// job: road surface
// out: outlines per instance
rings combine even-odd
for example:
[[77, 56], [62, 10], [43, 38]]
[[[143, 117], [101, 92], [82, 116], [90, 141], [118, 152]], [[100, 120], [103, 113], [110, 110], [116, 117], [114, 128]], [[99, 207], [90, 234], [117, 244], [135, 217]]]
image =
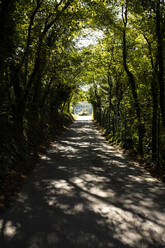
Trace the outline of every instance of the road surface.
[[165, 247], [165, 185], [153, 178], [142, 168], [127, 159], [118, 151], [108, 144], [96, 129], [91, 120], [79, 120], [74, 123], [51, 147], [47, 153], [37, 165], [31, 176], [26, 182], [17, 200], [9, 210], [8, 210], [0, 220], [0, 247], [5, 248], [112, 248], [110, 247], [119, 248], [125, 247], [140, 248], [161, 248]]

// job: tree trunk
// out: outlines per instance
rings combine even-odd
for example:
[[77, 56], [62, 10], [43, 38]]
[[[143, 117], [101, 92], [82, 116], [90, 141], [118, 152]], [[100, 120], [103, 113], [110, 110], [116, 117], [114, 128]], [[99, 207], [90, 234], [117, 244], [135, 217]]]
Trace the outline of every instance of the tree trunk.
[[152, 132], [152, 159], [153, 161], [158, 163], [159, 159], [158, 145], [158, 141], [159, 137], [158, 132], [158, 111], [159, 104], [158, 103], [158, 90], [157, 67], [156, 68], [157, 61], [155, 64], [154, 62], [152, 54], [152, 50], [151, 43], [147, 37], [148, 36], [144, 35], [145, 40], [147, 41], [149, 53], [150, 59], [151, 64], [153, 72], [152, 75], [151, 85], [152, 99]]
[[0, 112], [4, 112], [8, 114], [9, 101], [8, 100], [9, 88], [6, 81], [7, 81], [7, 77], [9, 76], [10, 72], [8, 69], [9, 67], [9, 63], [8, 59], [9, 57], [13, 59], [13, 55], [15, 52], [15, 37], [14, 37], [16, 33], [15, 28], [15, 24], [13, 16], [16, 6], [15, 7], [16, 0], [10, 1], [12, 0], [4, 0], [0, 1]]
[[153, 108], [152, 111], [152, 160], [156, 162], [158, 159], [158, 149], [157, 145], [158, 137], [158, 103], [157, 90], [156, 86], [157, 82], [155, 81], [155, 77], [154, 77], [151, 83], [152, 93]]
[[133, 73], [131, 73], [128, 67], [127, 62], [127, 51], [126, 36], [127, 18], [127, 3], [126, 1], [125, 10], [124, 12], [124, 6], [122, 9], [122, 17], [124, 26], [123, 29], [123, 65], [128, 77], [129, 85], [131, 86], [131, 90], [134, 101], [134, 107], [136, 112], [136, 116], [138, 121], [138, 135], [139, 139], [138, 146], [138, 151], [141, 156], [143, 155], [143, 127], [141, 121], [141, 111], [139, 102], [136, 89], [135, 79]]
[[161, 11], [160, 0], [158, 0], [158, 2], [156, 8], [156, 26], [157, 44], [157, 54], [158, 72], [158, 79], [160, 90], [160, 108], [162, 117], [162, 121], [164, 128], [165, 126], [165, 93], [164, 76], [164, 60], [163, 56], [164, 56], [163, 38], [164, 30], [160, 27], [164, 24], [162, 22]]

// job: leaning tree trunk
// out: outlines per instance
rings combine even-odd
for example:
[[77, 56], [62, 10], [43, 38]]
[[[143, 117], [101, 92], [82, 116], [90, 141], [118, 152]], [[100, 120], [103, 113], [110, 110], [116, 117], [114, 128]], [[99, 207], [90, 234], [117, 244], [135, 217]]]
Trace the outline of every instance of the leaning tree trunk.
[[136, 88], [135, 78], [133, 74], [129, 69], [127, 63], [127, 51], [126, 36], [127, 18], [127, 0], [125, 6], [125, 12], [124, 9], [124, 5], [122, 8], [122, 18], [124, 26], [123, 29], [123, 64], [125, 71], [127, 74], [128, 79], [134, 101], [134, 107], [136, 112], [136, 116], [138, 121], [138, 135], [139, 139], [138, 146], [138, 151], [141, 156], [143, 155], [143, 127], [141, 121], [141, 111], [139, 102], [137, 93]]

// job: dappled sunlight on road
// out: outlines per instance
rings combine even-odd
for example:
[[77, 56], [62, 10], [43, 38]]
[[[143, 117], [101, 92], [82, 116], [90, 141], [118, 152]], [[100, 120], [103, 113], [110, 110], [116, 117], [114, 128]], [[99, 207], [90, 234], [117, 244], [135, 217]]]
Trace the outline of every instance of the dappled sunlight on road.
[[0, 243], [5, 244], [4, 247], [11, 248], [15, 247], [36, 248], [50, 248], [54, 247], [59, 248], [107, 248], [111, 247], [118, 248], [126, 247], [139, 248], [161, 248], [165, 247], [165, 185], [154, 179], [142, 168], [138, 167], [135, 163], [129, 161], [120, 153], [107, 143], [104, 139], [95, 129], [91, 121], [76, 121], [71, 127], [58, 141], [52, 145], [47, 154], [43, 156], [30, 179], [24, 187], [24, 189], [20, 194], [16, 204], [2, 219], [0, 223], [1, 235]]

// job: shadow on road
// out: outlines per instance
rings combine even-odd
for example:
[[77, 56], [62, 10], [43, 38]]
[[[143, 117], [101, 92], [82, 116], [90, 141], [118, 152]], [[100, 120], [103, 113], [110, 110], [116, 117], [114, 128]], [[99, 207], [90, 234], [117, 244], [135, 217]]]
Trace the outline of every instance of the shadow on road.
[[43, 157], [41, 161], [37, 166], [33, 174], [26, 184], [16, 203], [3, 217], [0, 222], [1, 234], [0, 241], [1, 247], [6, 248], [16, 247], [35, 248], [90, 248], [111, 247], [120, 248], [124, 247], [151, 248], [161, 248], [165, 247], [165, 188], [163, 184], [154, 179], [145, 171], [141, 168], [130, 162], [106, 142], [102, 136], [95, 130], [91, 121], [76, 121], [69, 130], [65, 132], [58, 142], [53, 144], [47, 155]]

